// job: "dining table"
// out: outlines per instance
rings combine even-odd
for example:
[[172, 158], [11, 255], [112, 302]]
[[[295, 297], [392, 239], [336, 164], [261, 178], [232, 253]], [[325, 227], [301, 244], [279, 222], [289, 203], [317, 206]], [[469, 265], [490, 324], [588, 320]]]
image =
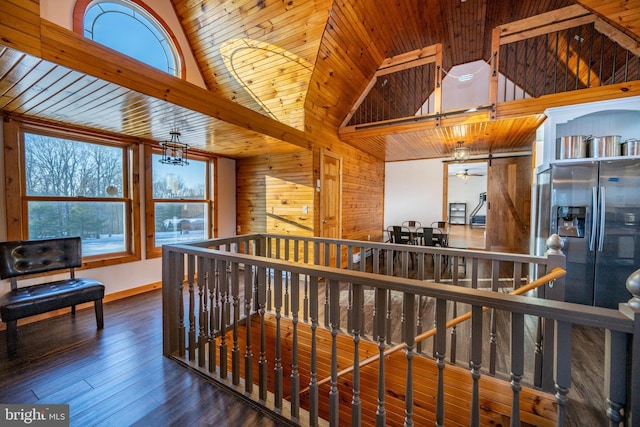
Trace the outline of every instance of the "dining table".
[[[449, 230], [447, 229], [433, 228], [433, 233], [432, 238], [435, 246], [448, 247], [448, 242]], [[420, 228], [429, 228], [427, 227], [411, 227], [403, 226], [401, 232], [401, 236], [409, 238], [409, 242], [416, 243], [418, 230]]]

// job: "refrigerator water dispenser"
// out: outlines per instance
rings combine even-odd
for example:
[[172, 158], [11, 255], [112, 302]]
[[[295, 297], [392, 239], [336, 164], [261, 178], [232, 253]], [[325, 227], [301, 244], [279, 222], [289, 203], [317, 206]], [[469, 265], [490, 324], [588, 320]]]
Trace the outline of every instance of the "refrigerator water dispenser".
[[584, 206], [559, 206], [557, 209], [557, 234], [561, 237], [571, 237], [584, 238], [585, 232], [585, 220], [587, 208]]

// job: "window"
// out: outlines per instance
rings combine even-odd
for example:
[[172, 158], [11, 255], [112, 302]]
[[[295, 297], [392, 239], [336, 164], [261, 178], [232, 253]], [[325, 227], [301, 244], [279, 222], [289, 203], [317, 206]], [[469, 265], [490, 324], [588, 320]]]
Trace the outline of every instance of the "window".
[[181, 166], [160, 163], [161, 156], [159, 152], [152, 152], [149, 157], [151, 176], [147, 176], [147, 194], [152, 195], [147, 197], [147, 257], [153, 257], [161, 255], [160, 249], [162, 245], [200, 241], [210, 238], [211, 220], [211, 207], [209, 179], [210, 160], [189, 155], [189, 165]]
[[170, 74], [180, 77], [180, 55], [168, 32], [159, 21], [151, 13], [132, 1], [120, 0], [111, 1], [98, 1], [91, 4], [86, 8], [83, 21], [83, 32], [84, 36], [106, 46]]
[[[137, 148], [117, 141], [96, 138], [25, 125], [18, 128], [19, 141], [6, 140], [7, 147], [19, 147], [19, 150], [11, 150], [7, 165], [7, 176], [20, 178], [9, 184], [7, 190], [8, 218], [12, 224], [7, 232], [9, 240], [52, 238], [78, 236], [82, 238], [82, 254], [89, 262], [100, 261], [102, 266], [108, 264], [107, 259], [136, 258], [139, 248], [132, 240], [134, 226], [140, 223], [133, 220], [132, 208], [134, 204], [129, 186], [130, 174], [136, 173], [130, 163], [130, 159]], [[20, 160], [12, 158], [14, 151], [19, 152]]]

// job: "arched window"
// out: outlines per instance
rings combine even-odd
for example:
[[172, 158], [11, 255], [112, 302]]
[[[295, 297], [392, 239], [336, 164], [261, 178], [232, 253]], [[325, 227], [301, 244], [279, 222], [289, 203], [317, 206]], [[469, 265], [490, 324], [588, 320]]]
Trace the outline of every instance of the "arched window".
[[168, 32], [157, 17], [138, 4], [128, 0], [92, 1], [84, 10], [82, 22], [84, 36], [106, 46], [175, 76], [180, 77], [181, 71], [180, 56], [177, 48]]

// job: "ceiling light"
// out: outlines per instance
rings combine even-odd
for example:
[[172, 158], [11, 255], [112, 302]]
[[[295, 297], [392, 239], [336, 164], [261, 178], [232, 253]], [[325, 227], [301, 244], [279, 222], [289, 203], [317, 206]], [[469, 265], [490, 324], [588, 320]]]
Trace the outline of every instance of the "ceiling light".
[[170, 140], [160, 141], [159, 144], [163, 150], [162, 158], [160, 159], [160, 163], [181, 166], [189, 165], [187, 158], [189, 146], [185, 143], [180, 142], [180, 132], [176, 131], [169, 132], [171, 136]]
[[470, 153], [470, 151], [468, 147], [463, 146], [464, 142], [463, 141], [459, 141], [457, 147], [453, 149], [452, 154], [453, 157], [455, 161], [462, 162], [466, 161], [469, 157]]
[[468, 172], [465, 168], [465, 171], [458, 171], [455, 175], [460, 178], [464, 180], [468, 180], [469, 176]]

